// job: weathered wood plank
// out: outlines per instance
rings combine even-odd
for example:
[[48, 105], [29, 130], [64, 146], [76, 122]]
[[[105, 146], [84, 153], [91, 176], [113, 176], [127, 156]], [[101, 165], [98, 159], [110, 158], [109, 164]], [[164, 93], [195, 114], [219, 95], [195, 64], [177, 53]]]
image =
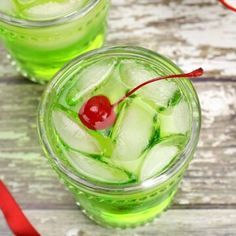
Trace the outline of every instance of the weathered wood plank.
[[169, 1], [163, 0], [159, 1], [153, 0], [142, 0], [138, 1], [130, 0], [125, 1], [113, 0], [113, 7], [111, 12], [110, 29], [110, 33], [108, 37], [108, 45], [117, 44], [123, 44], [138, 45], [146, 47], [161, 53], [169, 57], [185, 69], [189, 70], [195, 66], [204, 66], [208, 74], [216, 76], [236, 75], [236, 52], [235, 54], [236, 42], [235, 40], [236, 30], [235, 26], [236, 20], [235, 14], [222, 6], [219, 1], [209, 0], [194, 0], [196, 1], [187, 0]]
[[[191, 70], [193, 67], [202, 66], [207, 70], [208, 75], [221, 76], [227, 76], [236, 75], [236, 52], [235, 54], [236, 44], [235, 38], [236, 32], [236, 20], [235, 13], [225, 8], [218, 1], [212, 0], [184, 0], [172, 1], [162, 0], [158, 1], [154, 0], [112, 0], [112, 4], [109, 25], [110, 28], [106, 45], [112, 45], [123, 44], [143, 46], [163, 54], [170, 58], [186, 70]], [[9, 65], [5, 52], [0, 47], [0, 77], [13, 77], [17, 75], [16, 71]]]
[[[18, 200], [25, 208], [36, 209], [46, 208], [59, 209], [75, 208], [73, 200], [71, 196], [58, 181], [55, 175], [48, 165], [39, 146], [36, 128], [36, 118], [38, 101], [44, 87], [30, 83], [22, 84], [10, 84], [0, 83], [0, 105], [1, 109], [0, 118], [0, 178], [4, 179]], [[203, 116], [203, 121], [201, 137], [198, 151], [194, 160], [185, 177], [175, 201], [174, 208], [192, 208], [201, 207], [205, 208], [220, 207], [236, 207], [236, 148], [235, 144], [236, 136], [236, 82], [221, 83], [215, 82], [200, 82], [195, 83], [202, 104]]]
[[[236, 236], [236, 210], [170, 210], [162, 215], [163, 216], [154, 222], [144, 227], [140, 227], [130, 230], [118, 230], [106, 229], [94, 224], [94, 223], [82, 215], [81, 211], [77, 210], [63, 210], [65, 211], [57, 210], [27, 210], [26, 212], [33, 224], [43, 236], [108, 236], [112, 235], [117, 236], [173, 236], [171, 235], [180, 236], [226, 236]], [[0, 217], [0, 222], [1, 236], [12, 236], [5, 223]]]

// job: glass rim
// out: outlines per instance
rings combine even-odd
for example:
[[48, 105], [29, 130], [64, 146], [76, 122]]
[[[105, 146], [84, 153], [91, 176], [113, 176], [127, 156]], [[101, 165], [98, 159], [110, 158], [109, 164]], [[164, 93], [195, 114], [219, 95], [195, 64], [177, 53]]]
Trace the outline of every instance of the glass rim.
[[[150, 54], [156, 58], [160, 58], [165, 60], [168, 64], [176, 69], [181, 73], [183, 72], [172, 62], [167, 58], [153, 51], [141, 47], [129, 46], [115, 46], [113, 47], [106, 47], [101, 49], [97, 49], [86, 53], [76, 58], [63, 67], [53, 78], [50, 82], [45, 90], [39, 106], [38, 115], [38, 130], [41, 142], [46, 152], [47, 157], [51, 159], [55, 162], [56, 166], [60, 172], [64, 174], [68, 177], [75, 183], [86, 188], [94, 191], [107, 192], [137, 192], [144, 189], [148, 189], [163, 184], [174, 176], [191, 160], [191, 156], [195, 150], [198, 140], [200, 132], [201, 120], [201, 114], [200, 105], [197, 94], [193, 86], [190, 88], [186, 86], [187, 92], [188, 92], [194, 95], [194, 101], [197, 106], [199, 116], [198, 120], [194, 124], [194, 118], [192, 121], [191, 134], [187, 143], [184, 148], [179, 155], [179, 158], [174, 165], [159, 175], [158, 176], [154, 176], [140, 183], [133, 183], [125, 185], [118, 185], [93, 181], [89, 181], [73, 173], [66, 168], [57, 156], [51, 147], [51, 146], [47, 137], [46, 129], [44, 120], [46, 107], [47, 107], [47, 100], [50, 94], [51, 89], [56, 85], [60, 84], [60, 80], [73, 66], [77, 65], [80, 61], [88, 59], [95, 55], [104, 55], [107, 53], [118, 50], [123, 50], [119, 54], [129, 53], [132, 55], [142, 56], [141, 53]], [[192, 117], [193, 115], [193, 109], [192, 111]]]
[[102, 0], [89, 0], [89, 3], [85, 6], [78, 10], [79, 11], [76, 10], [71, 13], [67, 14], [66, 15], [62, 17], [58, 17], [54, 19], [45, 20], [41, 20], [37, 21], [31, 20], [22, 19], [0, 12], [0, 21], [1, 21], [8, 24], [18, 26], [22, 28], [35, 28], [52, 26], [59, 25], [72, 20], [83, 17], [85, 15], [93, 9], [96, 5], [96, 4], [100, 2]]

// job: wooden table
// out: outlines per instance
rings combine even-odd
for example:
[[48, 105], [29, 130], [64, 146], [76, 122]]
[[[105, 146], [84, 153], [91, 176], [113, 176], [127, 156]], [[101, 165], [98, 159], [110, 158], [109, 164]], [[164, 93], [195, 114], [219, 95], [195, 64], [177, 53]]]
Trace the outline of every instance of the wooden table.
[[[0, 48], [0, 175], [23, 208], [27, 215], [43, 236], [131, 236], [202, 236], [217, 235], [236, 236], [236, 13], [229, 11], [216, 1], [210, 0], [180, 0], [176, 1], [154, 0], [113, 0], [110, 19], [110, 32], [108, 38], [107, 45], [119, 44], [140, 45], [159, 52], [169, 57], [187, 71], [202, 65], [207, 70], [206, 78], [194, 83], [199, 95], [202, 106], [203, 120], [201, 138], [195, 158], [186, 174], [172, 208], [153, 224], [133, 230], [118, 231], [105, 229], [95, 224], [82, 215], [75, 205], [71, 196], [65, 189], [49, 166], [39, 145], [36, 129], [36, 112], [39, 100], [44, 87], [30, 82], [20, 77], [8, 63], [4, 49]], [[11, 234], [0, 214], [0, 236], [10, 236]]]

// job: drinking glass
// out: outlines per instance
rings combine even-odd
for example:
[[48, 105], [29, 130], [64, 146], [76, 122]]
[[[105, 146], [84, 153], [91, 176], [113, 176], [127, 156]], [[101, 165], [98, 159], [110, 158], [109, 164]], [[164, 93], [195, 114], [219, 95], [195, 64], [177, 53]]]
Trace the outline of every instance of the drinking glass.
[[[145, 224], [161, 214], [170, 204], [178, 189], [179, 184], [194, 154], [199, 137], [201, 119], [199, 101], [191, 82], [187, 79], [176, 79], [175, 84], [181, 91], [181, 95], [185, 105], [179, 101], [179, 93], [173, 92], [174, 99], [167, 103], [167, 108], [159, 107], [148, 99], [152, 95], [159, 95], [146, 93], [144, 98], [139, 94], [133, 97], [123, 106], [117, 110], [118, 120], [113, 128], [103, 132], [87, 130], [81, 131], [77, 113], [83, 102], [93, 94], [103, 94], [109, 96], [111, 100], [117, 100], [125, 91], [123, 82], [131, 76], [138, 80], [146, 73], [155, 71], [160, 76], [178, 74], [182, 72], [173, 62], [161, 55], [147, 49], [136, 47], [122, 46], [95, 50], [78, 57], [61, 70], [49, 84], [43, 96], [39, 110], [38, 123], [38, 129], [43, 148], [50, 163], [73, 195], [85, 214], [94, 221], [105, 226], [125, 228]], [[147, 126], [147, 119], [156, 126], [160, 125], [156, 130], [156, 135], [144, 150], [152, 150], [154, 142], [158, 144], [156, 159], [152, 165], [146, 165], [144, 173], [139, 174], [139, 180], [134, 180], [132, 175], [124, 175], [133, 171], [137, 162], [130, 161], [132, 153], [139, 148], [143, 131], [146, 135], [147, 129], [142, 129], [143, 125]], [[127, 132], [122, 132], [123, 127], [119, 117], [124, 117], [122, 109], [128, 109], [133, 104], [138, 104], [140, 116], [126, 125], [126, 129], [132, 129], [137, 135], [127, 137], [123, 136], [120, 145], [128, 151], [120, 163], [118, 163], [119, 168], [113, 168], [112, 156], [118, 142], [116, 138], [110, 143], [109, 139], [113, 137], [115, 132], [121, 130], [121, 134], [128, 136]], [[171, 155], [174, 146], [178, 148], [178, 155], [172, 160], [157, 174], [147, 177], [152, 170], [153, 166], [158, 165]], [[104, 147], [105, 158], [95, 154], [85, 157], [84, 153], [91, 149], [95, 152], [91, 135]], [[170, 96], [170, 88], [173, 88], [173, 82], [165, 81], [156, 86], [163, 86], [162, 96], [157, 98], [162, 100], [162, 106], [166, 95]], [[150, 106], [157, 110], [157, 119], [153, 119], [149, 112], [153, 111]], [[180, 121], [190, 118], [188, 130], [181, 128], [180, 124], [186, 128], [186, 124]], [[106, 75], [111, 81], [100, 81], [99, 78]], [[104, 178], [110, 181], [99, 181]], [[124, 79], [121, 84], [120, 77]], [[172, 115], [177, 117], [172, 120]], [[156, 121], [160, 118], [160, 124]], [[141, 171], [144, 164], [141, 163]]]
[[[5, 11], [0, 9], [0, 39], [8, 52], [12, 65], [16, 66], [17, 70], [24, 76], [31, 80], [42, 84], [50, 80], [52, 77], [62, 66], [73, 58], [87, 51], [98, 48], [102, 46], [106, 35], [108, 8], [109, 10], [109, 0], [87, 0], [84, 6], [80, 9], [76, 9], [70, 14], [65, 13], [55, 18], [44, 18], [54, 6], [49, 5], [47, 9], [42, 10], [47, 12], [41, 15], [41, 19], [39, 15], [36, 19], [20, 13], [24, 10], [18, 9], [18, 16], [8, 12], [6, 7]], [[2, 4], [9, 4], [9, 1], [4, 0]]]

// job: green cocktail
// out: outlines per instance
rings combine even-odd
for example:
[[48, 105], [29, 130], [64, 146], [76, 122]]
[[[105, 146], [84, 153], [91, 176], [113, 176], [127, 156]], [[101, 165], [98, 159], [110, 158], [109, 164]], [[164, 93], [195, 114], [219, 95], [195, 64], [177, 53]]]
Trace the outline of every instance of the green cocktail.
[[[103, 225], [115, 227], [131, 227], [143, 224], [154, 218], [167, 208], [176, 192], [179, 183], [193, 155], [198, 141], [200, 125], [200, 108], [196, 93], [189, 79], [180, 79], [162, 80], [145, 86], [114, 107], [117, 118], [114, 124], [107, 128], [99, 130], [90, 129], [84, 125], [78, 115], [81, 108], [91, 97], [103, 95], [110, 99], [111, 104], [115, 103], [137, 85], [156, 77], [181, 73], [179, 68], [163, 56], [142, 48], [130, 47], [115, 47], [91, 52], [78, 58], [65, 67], [51, 82], [45, 92], [39, 111], [39, 134], [48, 159], [65, 184], [74, 195], [77, 202], [91, 219]], [[96, 107], [91, 105], [91, 112], [96, 112]]]
[[85, 52], [102, 46], [106, 32], [106, 21], [109, 5], [109, 0], [55, 0], [51, 1], [47, 0], [1, 0], [0, 7], [0, 38], [7, 49], [11, 58], [12, 62], [23, 75], [34, 81], [44, 83], [52, 78], [53, 75], [66, 63], [73, 58]]

